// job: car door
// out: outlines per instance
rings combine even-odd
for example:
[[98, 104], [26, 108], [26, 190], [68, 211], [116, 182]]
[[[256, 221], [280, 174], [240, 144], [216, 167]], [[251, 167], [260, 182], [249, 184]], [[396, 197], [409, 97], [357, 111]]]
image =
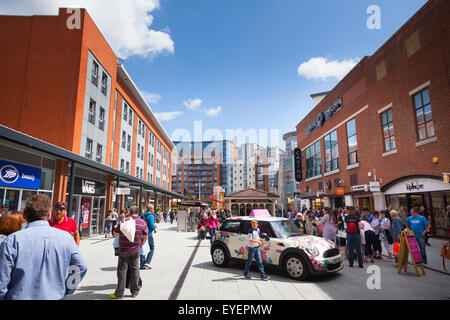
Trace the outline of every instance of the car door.
[[247, 260], [248, 254], [248, 242], [249, 244], [248, 235], [248, 231], [250, 227], [250, 221], [243, 220], [239, 221], [241, 222], [240, 226], [239, 233], [235, 235], [234, 239], [232, 241], [232, 250], [230, 245], [230, 253], [233, 259], [234, 258], [243, 260]]
[[241, 220], [226, 220], [220, 229], [220, 241], [224, 242], [227, 246], [230, 252], [231, 258], [240, 258], [238, 253], [239, 249], [242, 245], [240, 240], [241, 234]]
[[260, 249], [261, 256], [263, 263], [270, 264], [278, 264], [278, 260], [279, 253], [277, 253], [277, 246], [278, 240], [277, 242], [276, 236], [271, 226], [270, 222], [266, 221], [260, 221], [259, 224], [260, 233], [266, 233], [270, 239], [268, 240], [261, 238], [263, 245]]

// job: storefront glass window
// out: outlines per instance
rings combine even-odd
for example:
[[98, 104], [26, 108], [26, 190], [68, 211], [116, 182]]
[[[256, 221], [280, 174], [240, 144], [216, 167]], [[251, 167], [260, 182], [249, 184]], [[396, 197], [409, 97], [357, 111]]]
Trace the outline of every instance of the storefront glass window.
[[49, 169], [43, 168], [41, 170], [41, 181], [40, 189], [45, 190], [53, 190], [53, 177], [54, 171]]
[[20, 190], [16, 190], [8, 189], [6, 192], [6, 194], [5, 203], [8, 204], [9, 211], [16, 211], [18, 210], [19, 202]]
[[450, 222], [446, 220], [446, 204], [448, 204], [450, 200], [450, 192], [443, 193], [431, 193], [433, 213], [434, 219], [434, 228], [433, 233], [437, 236], [450, 237]]
[[28, 198], [38, 193], [34, 190], [23, 190], [22, 192], [22, 196], [20, 208], [19, 210], [23, 212], [23, 211], [25, 207], [26, 202]]

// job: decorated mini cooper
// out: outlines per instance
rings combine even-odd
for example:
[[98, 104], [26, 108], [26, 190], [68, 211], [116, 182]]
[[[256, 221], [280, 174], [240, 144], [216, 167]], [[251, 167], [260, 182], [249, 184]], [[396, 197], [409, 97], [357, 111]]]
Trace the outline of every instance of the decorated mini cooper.
[[306, 280], [311, 274], [330, 273], [340, 271], [343, 267], [343, 259], [339, 250], [333, 242], [319, 237], [302, 234], [298, 228], [289, 220], [284, 218], [268, 217], [238, 217], [225, 220], [218, 231], [214, 234], [211, 249], [212, 261], [216, 266], [223, 267], [231, 260], [247, 260], [248, 250], [248, 233], [252, 219], [258, 220], [260, 235], [263, 245], [260, 249], [261, 257], [264, 264], [277, 266], [284, 270], [290, 278], [298, 280]]

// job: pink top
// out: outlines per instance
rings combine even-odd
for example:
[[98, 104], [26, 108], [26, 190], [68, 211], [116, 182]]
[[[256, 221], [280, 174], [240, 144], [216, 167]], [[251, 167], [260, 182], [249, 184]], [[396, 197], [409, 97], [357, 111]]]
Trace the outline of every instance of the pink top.
[[211, 215], [210, 215], [206, 223], [208, 229], [217, 229], [219, 226], [219, 220], [217, 216], [215, 217], [214, 217]]

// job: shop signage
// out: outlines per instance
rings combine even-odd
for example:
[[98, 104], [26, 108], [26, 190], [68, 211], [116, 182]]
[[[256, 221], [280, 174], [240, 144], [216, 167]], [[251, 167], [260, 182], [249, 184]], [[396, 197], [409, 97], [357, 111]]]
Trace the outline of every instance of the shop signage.
[[75, 194], [87, 195], [98, 196], [104, 196], [105, 194], [105, 184], [97, 181], [91, 180], [86, 179], [78, 177], [75, 177]]
[[380, 192], [380, 185], [379, 181], [371, 181], [370, 183], [369, 181], [370, 191], [373, 192]]
[[368, 187], [368, 185], [366, 184], [364, 185], [362, 185], [352, 186], [352, 191], [365, 191]]
[[295, 195], [299, 195], [301, 198], [312, 197], [317, 197], [325, 194], [323, 190], [318, 190], [316, 191], [311, 191], [299, 193], [295, 193]]
[[410, 191], [419, 191], [424, 188], [424, 185], [416, 181], [412, 181], [411, 183], [407, 183], [406, 185], [406, 189]]
[[421, 192], [446, 191], [450, 190], [450, 185], [444, 182], [438, 178], [419, 177], [414, 179], [406, 180], [401, 181], [389, 187], [389, 188], [383, 191], [386, 195], [394, 194], [416, 193]]
[[116, 188], [116, 194], [119, 195], [129, 195], [131, 191], [130, 188]]
[[344, 188], [342, 187], [338, 187], [336, 190], [336, 194], [339, 195], [344, 195]]
[[20, 188], [31, 189], [40, 189], [41, 168], [32, 167], [28, 166], [0, 160], [0, 186], [4, 186]]
[[399, 263], [398, 268], [398, 272], [400, 275], [402, 268], [406, 273], [408, 264], [408, 256], [411, 256], [413, 264], [415, 268], [416, 273], [420, 278], [419, 267], [420, 267], [422, 271], [423, 275], [426, 275], [424, 268], [423, 261], [416, 239], [413, 232], [408, 229], [402, 230], [399, 249], [399, 255], [398, 259]]
[[326, 111], [322, 112], [320, 112], [318, 116], [314, 121], [314, 122], [307, 127], [307, 135], [308, 135], [313, 131], [318, 128], [322, 126], [324, 122], [331, 118], [333, 115], [342, 109], [342, 98], [339, 98], [336, 102], [331, 105]]
[[299, 148], [295, 148], [294, 153], [294, 163], [295, 175], [295, 179], [297, 182], [301, 182], [302, 180], [302, 168], [301, 149]]

